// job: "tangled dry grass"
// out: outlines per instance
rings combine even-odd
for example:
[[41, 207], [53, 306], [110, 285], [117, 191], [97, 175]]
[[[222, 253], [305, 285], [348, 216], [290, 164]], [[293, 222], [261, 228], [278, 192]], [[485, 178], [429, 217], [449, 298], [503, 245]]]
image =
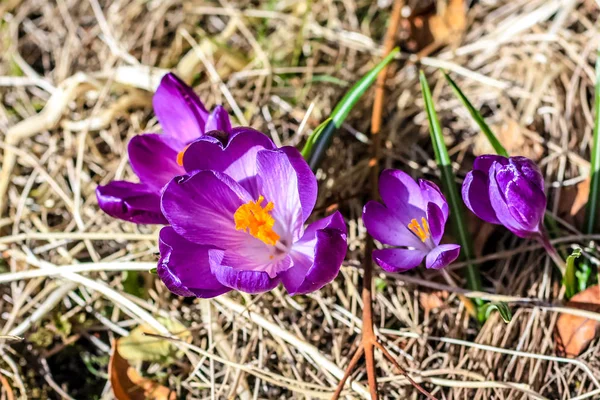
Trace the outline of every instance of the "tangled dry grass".
[[[151, 94], [163, 72], [170, 68], [193, 85], [206, 105], [225, 104], [240, 124], [248, 124], [270, 135], [276, 143], [298, 145], [331, 110], [346, 88], [377, 62], [390, 8], [386, 1], [352, 0], [243, 1], [47, 0], [6, 0], [0, 4], [0, 146], [3, 152], [0, 179], [0, 270], [1, 334], [25, 338], [0, 342], [2, 398], [112, 398], [106, 375], [112, 341], [143, 321], [165, 334], [160, 317], [177, 319], [193, 333], [192, 345], [179, 344], [187, 356], [169, 363], [143, 363], [143, 374], [177, 391], [180, 398], [329, 398], [352, 354], [361, 328], [360, 270], [366, 233], [359, 216], [368, 193], [368, 136], [372, 94], [365, 96], [336, 138], [318, 175], [320, 186], [317, 217], [338, 207], [349, 223], [349, 251], [341, 273], [333, 284], [309, 296], [290, 298], [279, 289], [263, 295], [230, 294], [210, 301], [176, 298], [150, 273], [124, 274], [121, 269], [148, 271], [155, 261], [157, 227], [135, 225], [114, 220], [99, 211], [94, 194], [95, 187], [116, 178], [134, 178], [126, 157], [126, 142], [137, 133], [159, 129], [151, 110]], [[438, 179], [418, 84], [418, 68], [427, 71], [458, 177], [464, 176], [475, 155], [489, 151], [468, 115], [446, 85], [439, 69], [446, 69], [488, 118], [510, 151], [536, 159], [548, 182], [549, 209], [560, 222], [559, 247], [565, 249], [577, 244], [594, 254], [593, 243], [579, 232], [573, 208], [581, 182], [587, 178], [593, 120], [594, 64], [599, 43], [596, 25], [599, 5], [590, 0], [487, 0], [467, 3], [466, 27], [437, 43], [431, 54], [418, 60], [406, 51], [390, 68], [385, 107], [383, 166], [401, 168], [415, 175]], [[457, 294], [464, 294], [463, 263], [449, 268], [452, 285], [436, 271], [418, 270], [401, 276], [378, 273], [374, 315], [381, 338], [415, 380], [440, 399], [576, 399], [600, 398], [598, 340], [576, 359], [563, 358], [555, 349], [554, 329], [562, 296], [560, 280], [547, 256], [536, 245], [513, 237], [501, 228], [471, 222], [486, 291], [505, 296], [515, 315], [507, 325], [495, 313], [481, 326], [471, 319]], [[409, 382], [382, 358], [378, 362], [382, 398], [419, 398]], [[345, 394], [348, 398], [365, 398], [364, 369], [359, 368]], [[413, 20], [407, 20], [398, 40], [407, 41]], [[407, 2], [408, 8], [426, 10], [429, 6], [415, 0]]]

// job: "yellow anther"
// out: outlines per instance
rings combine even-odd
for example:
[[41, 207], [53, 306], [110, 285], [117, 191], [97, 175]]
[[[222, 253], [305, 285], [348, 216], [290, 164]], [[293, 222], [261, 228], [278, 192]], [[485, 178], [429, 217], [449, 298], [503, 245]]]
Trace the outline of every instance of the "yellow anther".
[[261, 195], [257, 201], [251, 201], [239, 207], [234, 214], [235, 228], [238, 230], [243, 230], [260, 240], [269, 245], [275, 245], [281, 236], [273, 231], [275, 220], [270, 214], [274, 207], [273, 202], [268, 202], [263, 208], [261, 204], [265, 198]]
[[189, 147], [191, 145], [187, 145], [187, 146], [177, 154], [176, 161], [179, 166], [183, 166], [183, 158], [186, 151]]
[[428, 223], [425, 217], [421, 217], [421, 225], [416, 219], [412, 219], [410, 223], [407, 227], [423, 242], [424, 242], [431, 236]]

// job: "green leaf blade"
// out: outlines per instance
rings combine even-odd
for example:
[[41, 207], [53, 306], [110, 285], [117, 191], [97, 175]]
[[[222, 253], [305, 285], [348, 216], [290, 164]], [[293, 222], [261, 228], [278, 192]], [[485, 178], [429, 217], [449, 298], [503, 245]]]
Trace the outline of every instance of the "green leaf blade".
[[[430, 129], [431, 138], [437, 163], [440, 168], [444, 190], [447, 197], [451, 212], [451, 216], [457, 236], [462, 247], [463, 254], [467, 261], [473, 260], [474, 256], [472, 245], [472, 240], [468, 231], [463, 206], [462, 199], [456, 184], [455, 178], [447, 148], [445, 144], [442, 130], [434, 105], [430, 89], [423, 71], [420, 71], [420, 79], [421, 87]], [[468, 287], [472, 290], [479, 291], [482, 289], [481, 284], [481, 278], [478, 268], [470, 262], [467, 266], [467, 277]], [[481, 299], [477, 303], [482, 304]]]
[[581, 249], [577, 248], [566, 258], [566, 268], [565, 273], [563, 277], [563, 284], [565, 287], [565, 294], [567, 298], [571, 298], [577, 293], [579, 288], [577, 276], [577, 268], [575, 264], [575, 260], [581, 256]]
[[497, 154], [505, 157], [509, 157], [507, 150], [502, 145], [498, 139], [484, 119], [480, 112], [476, 109], [459, 87], [454, 80], [451, 79], [449, 75], [443, 72], [446, 79], [455, 94], [467, 109], [471, 116], [485, 135]]
[[598, 216], [598, 210], [600, 195], [600, 48], [597, 53], [597, 58], [595, 68], [596, 75], [595, 90], [595, 117], [593, 133], [592, 150], [591, 158], [590, 162], [591, 166], [591, 177], [590, 188], [586, 210], [586, 220], [584, 228], [584, 233], [589, 234], [594, 233]]

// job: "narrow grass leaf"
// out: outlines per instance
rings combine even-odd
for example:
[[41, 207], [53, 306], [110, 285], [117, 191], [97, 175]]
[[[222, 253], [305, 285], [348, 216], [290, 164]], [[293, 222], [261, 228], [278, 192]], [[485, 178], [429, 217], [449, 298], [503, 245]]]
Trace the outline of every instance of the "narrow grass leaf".
[[[462, 247], [462, 252], [465, 258], [469, 261], [473, 259], [473, 255], [472, 240], [468, 231], [465, 216], [462, 200], [457, 187], [453, 170], [447, 148], [445, 144], [442, 130], [433, 102], [430, 89], [423, 71], [420, 71], [420, 80], [424, 102], [429, 123], [431, 138], [435, 154], [436, 160], [441, 172], [442, 181], [445, 193], [448, 199], [451, 210], [451, 215], [456, 234]], [[481, 290], [481, 280], [478, 268], [470, 262], [467, 266], [467, 281], [469, 289], [478, 291]], [[483, 303], [479, 299], [478, 304]]]
[[313, 170], [317, 168], [331, 143], [334, 133], [342, 124], [352, 109], [363, 95], [376, 80], [378, 75], [394, 58], [399, 51], [399, 48], [395, 48], [380, 62], [357, 82], [344, 96], [336, 106], [329, 118], [317, 127], [308, 139], [301, 152]]
[[451, 79], [449, 75], [443, 72], [446, 79], [455, 94], [467, 109], [471, 116], [485, 135], [497, 154], [505, 157], [509, 157], [507, 150], [502, 145], [498, 139], [484, 119], [480, 112], [476, 109], [466, 96], [458, 86], [455, 81]]
[[563, 277], [563, 284], [565, 287], [565, 294], [567, 298], [571, 298], [573, 296], [577, 293], [579, 288], [577, 276], [577, 269], [575, 264], [575, 260], [580, 257], [581, 253], [581, 249], [577, 248], [566, 258], [566, 268], [565, 273]]
[[485, 304], [479, 308], [479, 320], [487, 320], [493, 311], [498, 311], [498, 312], [505, 323], [509, 323], [512, 318], [512, 314], [507, 304], [503, 302], [493, 302]]
[[595, 92], [595, 120], [593, 132], [592, 152], [590, 161], [591, 167], [591, 177], [590, 188], [586, 210], [586, 216], [584, 229], [584, 233], [590, 234], [595, 232], [596, 223], [600, 196], [600, 48], [597, 53], [597, 57], [595, 69], [596, 73]]

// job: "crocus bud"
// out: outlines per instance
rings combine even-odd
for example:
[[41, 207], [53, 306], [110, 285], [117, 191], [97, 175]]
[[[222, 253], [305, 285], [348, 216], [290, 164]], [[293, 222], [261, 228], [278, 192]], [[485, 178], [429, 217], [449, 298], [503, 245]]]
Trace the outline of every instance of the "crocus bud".
[[525, 157], [504, 157], [496, 155], [483, 155], [475, 159], [473, 170], [468, 173], [462, 186], [462, 197], [467, 207], [482, 220], [490, 223], [503, 225], [517, 236], [524, 238], [536, 237], [540, 235], [542, 222], [546, 206], [546, 197], [544, 189], [544, 180], [538, 167], [529, 159]]

